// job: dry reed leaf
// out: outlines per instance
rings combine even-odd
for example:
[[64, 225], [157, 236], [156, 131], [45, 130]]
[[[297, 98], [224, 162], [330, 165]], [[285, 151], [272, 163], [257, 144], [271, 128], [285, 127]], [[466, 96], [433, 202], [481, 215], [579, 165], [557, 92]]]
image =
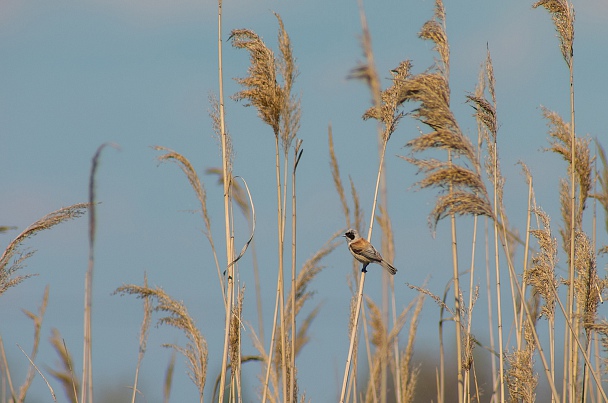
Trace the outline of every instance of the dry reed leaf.
[[175, 368], [176, 354], [175, 350], [173, 350], [166, 370], [163, 385], [163, 402], [168, 403], [170, 398], [171, 390], [173, 382], [173, 376]]
[[47, 370], [62, 386], [67, 399], [72, 403], [77, 403], [80, 392], [80, 385], [78, 380], [74, 375], [73, 368], [74, 368], [72, 356], [68, 350], [60, 333], [57, 329], [53, 328], [51, 337], [49, 339], [52, 346], [59, 356], [59, 362], [60, 368], [56, 370], [48, 368]]

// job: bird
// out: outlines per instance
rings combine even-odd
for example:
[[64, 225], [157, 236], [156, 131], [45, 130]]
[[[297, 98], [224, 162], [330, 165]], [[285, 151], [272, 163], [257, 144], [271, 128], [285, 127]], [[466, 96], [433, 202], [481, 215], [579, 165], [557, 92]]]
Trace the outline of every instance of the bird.
[[371, 263], [376, 263], [380, 265], [392, 275], [396, 275], [397, 269], [385, 260], [383, 258], [370, 242], [360, 236], [357, 230], [353, 229], [350, 229], [342, 235], [347, 239], [348, 244], [348, 248], [354, 258], [363, 264], [362, 272], [367, 272], [366, 268]]

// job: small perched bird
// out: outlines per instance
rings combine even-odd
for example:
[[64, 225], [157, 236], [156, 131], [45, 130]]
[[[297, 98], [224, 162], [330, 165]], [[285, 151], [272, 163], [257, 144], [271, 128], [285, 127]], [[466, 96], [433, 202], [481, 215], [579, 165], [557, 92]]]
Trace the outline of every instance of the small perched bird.
[[363, 272], [367, 272], [366, 267], [371, 263], [378, 263], [392, 275], [396, 275], [397, 269], [387, 262], [373, 246], [370, 242], [360, 236], [357, 230], [353, 229], [349, 229], [343, 236], [347, 239], [349, 251], [359, 262], [363, 263]]

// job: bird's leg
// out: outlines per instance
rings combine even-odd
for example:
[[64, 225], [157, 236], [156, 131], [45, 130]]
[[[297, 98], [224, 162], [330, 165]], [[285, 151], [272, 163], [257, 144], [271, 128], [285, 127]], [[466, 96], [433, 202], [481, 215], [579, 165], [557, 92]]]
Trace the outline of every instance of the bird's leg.
[[362, 272], [367, 273], [366, 267], [368, 266], [368, 263], [367, 263], [363, 265]]

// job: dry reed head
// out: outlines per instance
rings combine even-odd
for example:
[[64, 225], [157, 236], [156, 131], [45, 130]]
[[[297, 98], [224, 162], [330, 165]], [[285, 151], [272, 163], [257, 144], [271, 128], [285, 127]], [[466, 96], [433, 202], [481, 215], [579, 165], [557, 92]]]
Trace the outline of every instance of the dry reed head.
[[[367, 19], [361, 3], [359, 3], [359, 13], [362, 30], [361, 45], [364, 53], [365, 61], [359, 64], [356, 68], [352, 69], [348, 77], [350, 79], [357, 79], [365, 81], [369, 88], [372, 95], [373, 103], [374, 107], [380, 108], [381, 104], [381, 89], [380, 80], [375, 66], [374, 57], [371, 40], [371, 36], [367, 22]], [[384, 140], [388, 142], [388, 137], [385, 136]]]
[[484, 215], [492, 218], [494, 215], [490, 205], [487, 201], [472, 193], [464, 191], [455, 191], [448, 194], [444, 194], [438, 197], [436, 204], [429, 216], [429, 223], [434, 230], [439, 220], [451, 215]]
[[542, 224], [542, 228], [529, 231], [537, 239], [539, 246], [539, 251], [532, 258], [532, 264], [524, 273], [524, 280], [533, 287], [534, 294], [539, 295], [545, 301], [541, 308], [541, 315], [551, 320], [554, 319], [556, 291], [558, 284], [555, 273], [555, 269], [557, 262], [557, 240], [552, 236], [550, 226], [550, 219], [548, 215], [540, 209], [535, 209], [534, 212]]
[[369, 380], [367, 386], [365, 401], [367, 402], [376, 401], [378, 393], [380, 389], [382, 367], [387, 365], [390, 360], [391, 351], [387, 348], [388, 340], [387, 341], [388, 333], [387, 328], [380, 308], [368, 297], [366, 297], [367, 309], [370, 318], [369, 321], [372, 331], [371, 337], [369, 337], [371, 344], [376, 348], [372, 360], [372, 366], [369, 370]]
[[426, 22], [419, 33], [419, 37], [423, 39], [430, 40], [435, 44], [434, 48], [440, 55], [441, 66], [439, 67], [444, 73], [445, 77], [449, 77], [449, 60], [450, 56], [449, 51], [449, 46], [446, 32], [445, 31], [445, 11], [442, 0], [435, 0], [435, 6], [434, 19]]
[[48, 214], [35, 222], [28, 227], [13, 240], [8, 245], [0, 257], [0, 296], [9, 288], [17, 285], [33, 275], [13, 276], [16, 272], [24, 267], [26, 259], [33, 255], [34, 251], [23, 251], [20, 248], [24, 241], [40, 232], [63, 222], [82, 216], [90, 205], [87, 203], [80, 203], [65, 207]]
[[[424, 294], [420, 294], [403, 309], [390, 329], [380, 308], [370, 298], [366, 297], [369, 316], [369, 322], [372, 329], [370, 340], [375, 349], [372, 359], [372, 363], [365, 401], [375, 401], [380, 390], [381, 373], [383, 366], [391, 366], [391, 371], [398, 371], [397, 376], [401, 377], [402, 383], [402, 390], [396, 391], [404, 397], [404, 402], [411, 401], [415, 387], [417, 371], [412, 368], [411, 363], [413, 348], [419, 317], [424, 301]], [[394, 344], [406, 322], [409, 314], [412, 310], [407, 344], [400, 363], [395, 363], [394, 350], [389, 347]]]
[[[276, 137], [281, 139], [283, 149], [286, 154], [299, 128], [301, 112], [299, 99], [291, 94], [294, 80], [298, 73], [293, 55], [290, 39], [286, 31], [282, 20], [279, 15], [275, 13], [279, 24], [279, 49], [281, 53], [281, 58], [278, 62], [274, 53], [254, 31], [246, 29], [237, 29], [232, 31], [230, 37], [233, 47], [245, 49], [250, 53], [250, 64], [247, 77], [235, 79], [244, 89], [233, 96], [234, 100], [246, 100], [250, 103], [245, 106], [253, 105], [257, 109], [259, 117], [272, 128]], [[278, 76], [282, 77], [282, 86], [278, 80]]]
[[[573, 221], [571, 218], [571, 195], [569, 182], [562, 178], [560, 178], [559, 187], [560, 209], [563, 225], [559, 230], [562, 240], [562, 247], [568, 258], [569, 262], [571, 258], [570, 243], [571, 226]], [[579, 220], [574, 220], [575, 228], [579, 228]]]
[[425, 294], [420, 293], [416, 298], [416, 301], [412, 315], [410, 319], [410, 324], [408, 333], [406, 346], [402, 352], [398, 370], [401, 378], [401, 383], [402, 387], [400, 392], [401, 394], [401, 402], [406, 403], [410, 403], [414, 401], [415, 391], [418, 379], [419, 367], [415, 367], [412, 363], [412, 359], [414, 351], [414, 343], [421, 312], [424, 304]]
[[246, 100], [250, 102], [246, 106], [252, 105], [257, 109], [259, 117], [273, 129], [275, 136], [279, 136], [280, 128], [280, 117], [283, 93], [277, 82], [276, 71], [276, 61], [273, 51], [267, 47], [263, 41], [254, 31], [246, 29], [236, 29], [231, 32], [230, 38], [234, 47], [248, 50], [250, 54], [250, 65], [248, 69], [249, 77], [235, 79], [245, 89], [232, 96], [236, 100]]
[[[442, 2], [438, 0], [436, 4], [435, 18], [424, 25], [419, 37], [431, 40], [435, 43], [435, 49], [440, 54], [441, 64], [431, 71], [408, 77], [400, 82], [398, 98], [400, 103], [411, 101], [419, 103], [419, 107], [412, 112], [412, 116], [433, 129], [428, 133], [423, 133], [406, 144], [414, 153], [432, 149], [443, 149], [449, 152], [450, 158], [446, 163], [433, 159], [420, 159], [408, 157], [403, 158], [418, 167], [419, 171], [425, 174], [425, 178], [417, 183], [419, 188], [438, 187], [450, 193], [438, 196], [436, 204], [429, 217], [429, 223], [433, 232], [440, 219], [452, 215], [486, 215], [493, 219], [494, 215], [481, 174], [481, 167], [478, 156], [470, 140], [462, 134], [456, 119], [450, 108], [449, 67], [449, 47], [445, 30], [445, 13]], [[490, 131], [496, 132], [495, 106], [483, 98], [483, 90], [478, 90], [475, 96], [470, 96], [469, 100], [473, 102], [477, 111], [477, 116]], [[494, 80], [489, 53], [485, 69], [493, 93]], [[456, 163], [456, 157], [464, 158], [465, 165]]]
[[462, 215], [485, 215], [489, 217], [494, 217], [484, 184], [479, 174], [464, 167], [448, 162], [444, 162], [434, 159], [419, 159], [408, 157], [401, 157], [419, 168], [419, 173], [425, 173], [425, 178], [415, 184], [420, 188], [433, 187], [451, 191], [440, 195], [437, 199], [436, 204], [429, 217], [429, 226], [434, 230], [439, 220], [451, 214]]
[[281, 138], [284, 152], [287, 153], [300, 127], [301, 108], [300, 99], [292, 94], [293, 83], [298, 74], [298, 70], [296, 66], [290, 39], [283, 22], [279, 14], [275, 13], [277, 19], [279, 24], [279, 36], [278, 41], [281, 58], [278, 62], [279, 72], [283, 79], [283, 85], [281, 89], [283, 93], [283, 100], [281, 114]]
[[524, 324], [524, 329], [525, 347], [512, 353], [507, 355], [506, 359], [509, 367], [505, 375], [510, 397], [509, 402], [519, 402], [532, 403], [536, 401], [536, 395], [535, 391], [538, 383], [538, 375], [534, 370], [534, 355], [535, 345], [533, 334], [530, 323], [527, 320]]
[[465, 371], [470, 371], [473, 365], [474, 358], [473, 355], [474, 349], [479, 343], [476, 338], [470, 330], [472, 321], [473, 309], [479, 297], [479, 286], [477, 286], [472, 289], [471, 301], [470, 306], [467, 307], [461, 291], [459, 296], [460, 302], [459, 306], [461, 311], [460, 316], [460, 325], [464, 336], [462, 340], [462, 352], [463, 350], [461, 366]]
[[[303, 264], [296, 278], [295, 290], [291, 290], [286, 302], [285, 311], [284, 315], [285, 319], [284, 327], [286, 334], [290, 334], [291, 330], [291, 326], [292, 302], [291, 293], [295, 292], [295, 314], [297, 316], [306, 302], [312, 299], [316, 292], [309, 290], [309, 286], [324, 267], [320, 264], [321, 260], [332, 252], [341, 242], [334, 242], [341, 235], [342, 230], [334, 234], [318, 251]], [[303, 320], [299, 327], [296, 340], [296, 356], [309, 339], [307, 332], [311, 322], [317, 316], [319, 305]]]
[[533, 8], [542, 7], [546, 9], [551, 14], [560, 43], [560, 49], [564, 59], [569, 66], [571, 66], [573, 54], [574, 26], [575, 15], [573, 6], [568, 0], [540, 0], [533, 4]]
[[383, 91], [380, 96], [382, 103], [378, 106], [374, 105], [365, 112], [363, 116], [364, 121], [370, 118], [378, 120], [384, 124], [384, 139], [387, 141], [396, 129], [400, 119], [404, 116], [403, 112], [399, 111], [399, 106], [402, 104], [400, 95], [403, 91], [402, 87], [406, 79], [410, 76], [411, 62], [406, 60], [400, 63], [399, 66], [391, 71], [393, 83], [390, 87]]
[[206, 201], [206, 191], [204, 185], [200, 180], [196, 171], [188, 159], [181, 154], [168, 148], [160, 146], [154, 146], [155, 150], [164, 152], [166, 153], [158, 157], [159, 162], [172, 161], [178, 164], [187, 178], [191, 186], [194, 191], [201, 206], [201, 212], [205, 223], [206, 235], [209, 239], [211, 236], [211, 226]]
[[[592, 169], [593, 159], [591, 156], [589, 147], [591, 139], [575, 137], [575, 176], [579, 193], [579, 210], [584, 209], [586, 201], [589, 196], [592, 185]], [[568, 164], [572, 163], [572, 144], [570, 124], [565, 122], [558, 114], [543, 107], [543, 115], [547, 121], [549, 129], [550, 141], [550, 146], [549, 150], [561, 155]], [[573, 168], [569, 166], [569, 172]]]
[[577, 314], [587, 331], [595, 322], [597, 317], [597, 310], [600, 302], [601, 294], [605, 286], [605, 281], [600, 279], [597, 274], [596, 265], [596, 256], [591, 241], [587, 235], [582, 232], [578, 232], [575, 237], [575, 256], [574, 265], [576, 272], [576, 276], [574, 285], [577, 304]]
[[191, 316], [189, 314], [183, 302], [175, 300], [158, 287], [152, 288], [145, 286], [129, 285], [125, 285], [115, 289], [114, 294], [129, 295], [134, 295], [140, 298], [153, 298], [157, 302], [153, 310], [156, 312], [162, 312], [169, 315], [161, 317], [158, 321], [158, 325], [167, 325], [182, 331], [189, 341], [184, 347], [173, 344], [164, 344], [163, 346], [172, 348], [182, 354], [188, 360], [189, 374], [190, 378], [196, 386], [202, 399], [206, 378], [208, 349], [206, 341], [200, 332]]
[[[472, 103], [475, 110], [475, 116], [484, 138], [487, 143], [495, 143], [497, 139], [498, 126], [496, 108], [495, 80], [491, 55], [488, 48], [485, 61], [480, 72], [479, 81], [474, 94], [467, 95], [467, 101]], [[486, 88], [490, 96], [489, 101], [485, 96]]]
[[605, 213], [605, 227], [608, 232], [608, 160], [604, 149], [596, 138], [595, 142], [596, 146], [596, 150], [599, 155], [602, 164], [602, 168], [600, 173], [598, 173], [596, 168], [596, 176], [598, 181], [600, 185], [600, 192], [595, 192], [590, 196], [599, 201], [603, 208]]

